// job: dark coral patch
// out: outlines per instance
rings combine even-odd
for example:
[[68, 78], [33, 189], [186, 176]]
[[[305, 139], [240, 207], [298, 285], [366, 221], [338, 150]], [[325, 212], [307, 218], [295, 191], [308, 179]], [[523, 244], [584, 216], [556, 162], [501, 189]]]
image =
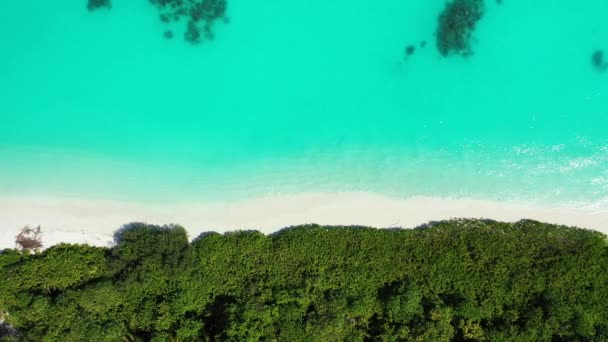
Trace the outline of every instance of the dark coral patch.
[[405, 57], [408, 57], [412, 55], [415, 51], [415, 47], [414, 45], [410, 45], [406, 47], [404, 53], [405, 53]]
[[165, 23], [169, 23], [171, 21], [171, 17], [167, 14], [161, 14], [159, 17], [161, 22]]
[[438, 50], [442, 56], [447, 56], [453, 53], [465, 56], [471, 55], [472, 51], [470, 42], [472, 33], [474, 30], [477, 22], [482, 18], [484, 10], [483, 0], [453, 0], [447, 4], [439, 17], [438, 24], [438, 28], [436, 32], [436, 42]]
[[187, 22], [184, 34], [184, 39], [188, 42], [195, 44], [199, 43], [203, 40], [211, 40], [215, 37], [212, 29], [214, 23], [219, 20], [226, 22], [229, 20], [226, 16], [227, 4], [227, 0], [148, 0], [159, 9], [161, 21], [167, 23], [171, 21], [180, 21], [183, 17]]
[[104, 7], [109, 8], [111, 8], [111, 4], [110, 0], [88, 0], [87, 7], [88, 10], [91, 11]]
[[167, 30], [163, 33], [163, 37], [166, 39], [172, 39], [174, 36], [173, 32], [171, 30]]
[[186, 31], [184, 34], [184, 39], [189, 42], [193, 44], [196, 44], [200, 42], [201, 35], [200, 30], [197, 26], [195, 22], [191, 20], [191, 21], [188, 22]]
[[604, 59], [604, 53], [603, 51], [598, 49], [593, 52], [591, 60], [593, 65], [596, 70], [603, 71], [607, 69], [608, 68], [608, 64]]

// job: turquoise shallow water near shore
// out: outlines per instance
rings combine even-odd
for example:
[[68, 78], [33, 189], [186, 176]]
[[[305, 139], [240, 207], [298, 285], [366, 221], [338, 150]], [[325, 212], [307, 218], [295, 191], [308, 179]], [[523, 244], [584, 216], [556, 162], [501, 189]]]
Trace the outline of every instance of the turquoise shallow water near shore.
[[[519, 0], [487, 1], [485, 14], [473, 35], [473, 56], [442, 58], [435, 47], [434, 34], [444, 1], [397, 0], [371, 1], [228, 1], [229, 23], [214, 24], [215, 40], [194, 46], [184, 42], [178, 29], [174, 40], [165, 39], [157, 10], [145, 0], [114, 0], [111, 10], [87, 11], [84, 0], [66, 0], [51, 2], [1, 2], [0, 13], [1, 60], [0, 73], [0, 195], [80, 196], [141, 201], [183, 201], [243, 198], [263, 194], [308, 191], [368, 191], [401, 197], [423, 195], [530, 201], [552, 204], [602, 204], [608, 197], [608, 73], [594, 69], [591, 56], [598, 48], [608, 52], [608, 1], [590, 0], [575, 4], [564, 0], [540, 0], [532, 3]], [[411, 44], [418, 46], [412, 55], [404, 59], [404, 48]]]

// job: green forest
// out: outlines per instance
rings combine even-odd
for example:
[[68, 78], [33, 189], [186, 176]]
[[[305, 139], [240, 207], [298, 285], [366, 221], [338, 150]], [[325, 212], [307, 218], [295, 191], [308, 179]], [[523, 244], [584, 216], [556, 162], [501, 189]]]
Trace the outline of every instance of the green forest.
[[4, 249], [0, 257], [0, 340], [9, 341], [608, 341], [608, 247], [605, 235], [589, 230], [551, 225], [529, 220], [507, 223], [485, 220], [452, 220], [431, 223], [414, 229], [383, 229], [310, 225], [286, 228], [269, 236], [256, 231], [239, 231], [222, 234], [205, 233], [190, 241], [183, 227], [131, 223], [116, 231], [112, 248], [64, 244], [54, 246], [38, 253]]

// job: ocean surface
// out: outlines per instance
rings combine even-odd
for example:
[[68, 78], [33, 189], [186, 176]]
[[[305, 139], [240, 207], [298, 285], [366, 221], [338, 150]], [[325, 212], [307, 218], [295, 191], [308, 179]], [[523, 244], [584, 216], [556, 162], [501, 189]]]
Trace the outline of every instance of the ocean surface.
[[[485, 1], [485, 12], [471, 36], [472, 55], [440, 55], [435, 41], [439, 15], [447, 3], [443, 0], [306, 0], [278, 1], [228, 0], [225, 20], [216, 20], [211, 28], [215, 37], [193, 44], [184, 40], [185, 20], [168, 24], [161, 22], [158, 8], [146, 0], [112, 0], [112, 7], [87, 11], [87, 0], [60, 0], [52, 1], [0, 1], [0, 196], [80, 197], [148, 202], [214, 201], [303, 192], [366, 191], [402, 198], [418, 195], [603, 207], [608, 207], [608, 71], [592, 65], [593, 53], [604, 50], [608, 62], [608, 1], [520, 0]], [[409, 45], [415, 47], [411, 56], [404, 53]], [[163, 37], [170, 28], [173, 39]]]

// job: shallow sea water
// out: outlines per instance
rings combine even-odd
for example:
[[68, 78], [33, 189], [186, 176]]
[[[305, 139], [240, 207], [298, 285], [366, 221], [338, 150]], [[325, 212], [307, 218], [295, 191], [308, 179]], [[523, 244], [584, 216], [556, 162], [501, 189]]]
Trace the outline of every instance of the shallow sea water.
[[[214, 24], [215, 39], [194, 46], [181, 39], [182, 24], [171, 41], [163, 38], [164, 24], [159, 21], [157, 9], [146, 0], [113, 0], [112, 10], [87, 11], [85, 0], [58, 0], [53, 2], [2, 1], [0, 7], [0, 195], [68, 196], [143, 201], [209, 201], [313, 191], [368, 191], [399, 197], [422, 195], [564, 204], [608, 206], [608, 72], [594, 70], [590, 57], [597, 48], [608, 54], [608, 2], [602, 0], [572, 1], [554, 0], [486, 2], [486, 10], [473, 35], [473, 56], [441, 57], [435, 46], [436, 19], [446, 3], [442, 0], [323, 1], [319, 0], [270, 1], [228, 0], [229, 23]], [[411, 44], [418, 46], [412, 55], [404, 59], [404, 48]]]

